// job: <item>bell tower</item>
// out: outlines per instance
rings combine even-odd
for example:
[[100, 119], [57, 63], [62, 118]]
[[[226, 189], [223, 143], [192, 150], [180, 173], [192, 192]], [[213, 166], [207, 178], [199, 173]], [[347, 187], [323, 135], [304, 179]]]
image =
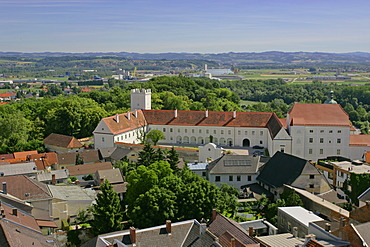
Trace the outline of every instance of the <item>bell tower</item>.
[[151, 89], [132, 89], [131, 92], [131, 111], [138, 110], [143, 110], [141, 109], [147, 110], [151, 110]]

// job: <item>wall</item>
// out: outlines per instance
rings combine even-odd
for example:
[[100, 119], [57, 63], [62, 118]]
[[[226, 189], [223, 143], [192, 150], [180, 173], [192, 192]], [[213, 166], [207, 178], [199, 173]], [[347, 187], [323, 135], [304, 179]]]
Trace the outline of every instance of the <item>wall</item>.
[[[208, 179], [210, 182], [215, 184], [220, 187], [221, 185], [221, 183], [225, 183], [234, 187], [239, 190], [241, 186], [250, 184], [255, 183], [256, 183], [257, 174], [208, 174]], [[216, 182], [216, 176], [220, 176], [220, 179], [222, 179], [218, 182]], [[237, 181], [237, 176], [240, 175], [241, 177], [241, 181]], [[233, 181], [229, 181], [229, 176], [233, 176]], [[251, 181], [248, 181], [248, 176], [251, 176]]]
[[[293, 234], [294, 236], [293, 229], [295, 227], [297, 227], [298, 231], [298, 237], [302, 237], [303, 239], [308, 232], [308, 227], [303, 224], [284, 212], [278, 208], [278, 225], [279, 233], [289, 232]], [[290, 231], [288, 227], [288, 226], [290, 223]]]

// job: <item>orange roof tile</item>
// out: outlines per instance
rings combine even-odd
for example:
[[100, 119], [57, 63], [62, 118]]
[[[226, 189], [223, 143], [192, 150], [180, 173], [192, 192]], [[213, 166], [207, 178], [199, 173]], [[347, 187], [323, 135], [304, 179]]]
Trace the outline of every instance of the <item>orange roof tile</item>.
[[56, 153], [54, 152], [48, 152], [50, 153], [34, 154], [28, 156], [28, 160], [31, 161], [35, 162], [36, 165], [38, 170], [43, 170], [47, 168], [47, 167], [58, 163], [58, 159]]
[[[120, 114], [104, 118], [102, 119], [114, 135], [115, 134], [116, 134], [135, 129], [146, 125], [147, 124], [142, 111], [138, 109], [137, 114], [139, 116], [135, 116], [134, 112], [130, 112], [130, 121], [127, 117], [127, 113]], [[118, 117], [119, 121], [117, 123], [116, 119]]]
[[3, 98], [7, 98], [13, 96], [17, 95], [15, 94], [17, 93], [0, 93], [0, 97]]
[[12, 102], [0, 102], [0, 105], [3, 105], [11, 103]]
[[100, 163], [97, 163], [80, 165], [76, 165], [67, 167], [67, 168], [69, 171], [70, 176], [75, 176], [89, 174], [93, 174], [97, 172], [95, 171], [102, 170], [113, 169], [111, 162], [104, 162]]
[[289, 111], [290, 121], [290, 125], [316, 126], [345, 126], [350, 128], [351, 124], [348, 116], [343, 109], [339, 104], [309, 104], [297, 103], [293, 105], [293, 108]]
[[365, 159], [366, 162], [369, 163], [370, 163], [370, 152], [366, 152]]
[[14, 152], [14, 158], [16, 159], [20, 159], [27, 160], [27, 156], [30, 155], [34, 154], [38, 154], [38, 151], [36, 150], [32, 151], [28, 151], [20, 152]]
[[286, 118], [282, 118], [284, 119], [279, 119], [280, 122], [285, 129], [287, 129], [287, 127]]
[[350, 135], [350, 146], [370, 146], [370, 135]]

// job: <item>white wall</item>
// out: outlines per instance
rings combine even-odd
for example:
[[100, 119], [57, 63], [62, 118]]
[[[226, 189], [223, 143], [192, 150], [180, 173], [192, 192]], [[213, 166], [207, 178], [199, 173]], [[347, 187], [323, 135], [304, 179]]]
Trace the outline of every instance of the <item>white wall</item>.
[[[220, 187], [221, 185], [221, 183], [226, 183], [226, 184], [234, 186], [235, 188], [239, 190], [242, 185], [245, 185], [255, 183], [257, 182], [256, 177], [257, 179], [257, 174], [208, 174], [208, 179], [210, 182], [215, 184]], [[220, 180], [218, 183], [216, 180], [216, 176], [220, 176]], [[229, 176], [231, 176], [233, 177], [233, 181], [229, 181]], [[237, 181], [237, 176], [239, 176], [241, 177], [240, 181]], [[248, 181], [248, 176], [252, 177], [250, 181]]]

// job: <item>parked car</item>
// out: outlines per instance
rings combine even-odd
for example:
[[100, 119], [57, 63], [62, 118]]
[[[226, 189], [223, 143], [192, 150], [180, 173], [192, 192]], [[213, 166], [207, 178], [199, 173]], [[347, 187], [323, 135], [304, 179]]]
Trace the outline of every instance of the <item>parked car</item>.
[[254, 157], [255, 156], [260, 156], [264, 155], [264, 152], [260, 150], [256, 150], [252, 153]]
[[251, 148], [255, 149], [264, 149], [264, 147], [262, 146], [256, 145]]

